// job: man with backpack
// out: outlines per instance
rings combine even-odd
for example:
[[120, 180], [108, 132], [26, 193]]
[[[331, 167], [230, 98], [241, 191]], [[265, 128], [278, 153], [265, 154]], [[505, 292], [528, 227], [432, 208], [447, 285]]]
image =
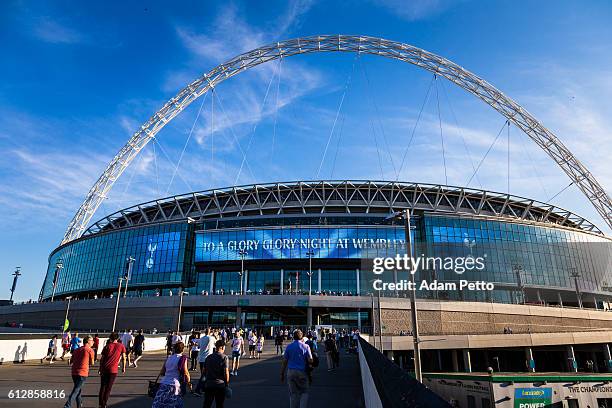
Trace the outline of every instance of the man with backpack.
[[287, 378], [289, 392], [290, 408], [306, 408], [308, 401], [309, 383], [307, 369], [313, 362], [312, 354], [309, 346], [303, 342], [303, 334], [300, 330], [296, 330], [293, 334], [293, 342], [286, 347], [282, 364], [280, 380], [283, 384]]

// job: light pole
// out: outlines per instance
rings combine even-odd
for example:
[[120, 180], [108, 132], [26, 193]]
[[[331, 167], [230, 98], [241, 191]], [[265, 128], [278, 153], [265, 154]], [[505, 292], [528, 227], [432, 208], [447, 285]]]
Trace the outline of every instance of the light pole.
[[21, 276], [21, 272], [20, 271], [21, 267], [18, 266], [12, 276], [14, 276], [11, 289], [10, 290], [11, 294], [10, 298], [10, 302], [12, 302], [13, 297], [16, 287], [19, 276]]
[[189, 295], [189, 293], [181, 289], [180, 288], [180, 292], [179, 307], [177, 323], [177, 333], [180, 332], [180, 327], [182, 310], [183, 298], [184, 295]]
[[[412, 333], [413, 337], [414, 351], [415, 379], [420, 382], [422, 382], [421, 364], [420, 349], [419, 344], [420, 343], [418, 327], [418, 317], [416, 301], [416, 292], [415, 275], [416, 271], [412, 270], [410, 272], [410, 281], [412, 286], [410, 302], [411, 306]], [[390, 215], [387, 219], [396, 218], [404, 218], [406, 252], [410, 259], [414, 259], [413, 252], [413, 246], [411, 232], [412, 227], [411, 222], [411, 213], [410, 208]], [[411, 261], [412, 268], [415, 264]]]
[[63, 267], [63, 262], [61, 258], [56, 262], [56, 265], [53, 282], [53, 287], [52, 291], [51, 302], [55, 301], [54, 300], [54, 296], [55, 294], [60, 272]]
[[135, 263], [135, 258], [131, 256], [127, 258], [127, 263], [126, 272], [124, 276], [124, 280], [126, 281], [124, 291], [124, 299], [127, 295], [128, 282], [131, 278], [131, 274], [133, 266], [134, 261]]
[[241, 258], [241, 269], [239, 273], [240, 279], [240, 295], [243, 295], [243, 285], [244, 265], [244, 259], [247, 254], [247, 252], [245, 249], [241, 249], [239, 252], [239, 254]]
[[68, 316], [70, 306], [71, 296], [69, 296], [64, 299], [67, 299], [68, 301], [66, 309], [65, 318], [62, 328], [62, 333], [66, 331], [69, 325]]
[[494, 360], [496, 361], [496, 365], [497, 365], [498, 372], [501, 372], [500, 365], [500, 360], [498, 356], [494, 356], [493, 359]]
[[309, 280], [309, 296], [312, 296], [312, 274], [313, 276], [312, 267], [312, 257], [314, 256], [314, 252], [313, 250], [309, 250], [306, 254], [309, 259], [309, 270], [307, 274], [308, 274]]
[[118, 281], [119, 281], [115, 308], [113, 321], [111, 333], [115, 331], [117, 315], [118, 312], [119, 300], [121, 296], [121, 292], [122, 282], [124, 278], [123, 277], [119, 277]]
[[577, 272], [575, 268], [571, 268], [570, 271], [570, 275], [573, 279], [574, 277], [575, 289], [579, 308], [581, 309], [583, 308], [581, 291], [580, 290], [578, 280], [581, 276], [582, 275], [578, 272]]

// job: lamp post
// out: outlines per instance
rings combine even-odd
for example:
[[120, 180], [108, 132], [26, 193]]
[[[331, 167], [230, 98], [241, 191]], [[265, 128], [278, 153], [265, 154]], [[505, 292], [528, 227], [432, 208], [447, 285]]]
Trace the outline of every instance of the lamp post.
[[181, 287], [180, 292], [179, 307], [177, 323], [177, 333], [180, 332], [181, 314], [182, 314], [183, 296], [185, 295], [189, 295], [189, 292], [183, 291]]
[[116, 302], [112, 327], [111, 333], [115, 331], [117, 315], [118, 312], [119, 300], [121, 296], [121, 292], [122, 282], [124, 279], [124, 277], [119, 277], [118, 281], [118, 288]]
[[66, 322], [68, 322], [68, 315], [70, 306], [70, 302], [72, 298], [73, 297], [69, 296], [64, 299], [68, 300], [67, 306], [66, 309], [65, 318], [62, 327], [62, 334], [67, 328]]
[[578, 280], [581, 276], [581, 275], [575, 268], [571, 268], [570, 271], [570, 275], [573, 279], [574, 277], [575, 289], [579, 308], [581, 309], [583, 308], [581, 291], [580, 290]]
[[312, 257], [314, 256], [314, 252], [313, 250], [309, 250], [306, 254], [309, 260], [309, 270], [307, 274], [309, 278], [309, 296], [312, 296], [312, 274], [313, 276], [312, 267]]
[[135, 263], [135, 258], [131, 256], [127, 258], [126, 263], [127, 261], [126, 272], [124, 278], [125, 282], [124, 295], [123, 297], [126, 298], [127, 294], [128, 282], [131, 278], [131, 274], [133, 266], [134, 261]]
[[10, 290], [11, 294], [10, 298], [10, 302], [12, 302], [13, 297], [16, 287], [19, 276], [21, 276], [21, 271], [20, 273], [21, 267], [18, 266], [12, 276], [14, 276], [11, 289]]
[[[420, 348], [419, 343], [420, 343], [418, 327], [418, 317], [416, 301], [416, 294], [415, 271], [411, 270], [410, 273], [410, 280], [412, 287], [410, 300], [411, 308], [412, 331], [414, 348], [415, 379], [420, 382], [422, 382]], [[398, 218], [404, 218], [406, 253], [411, 260], [414, 258], [413, 253], [413, 246], [411, 232], [412, 227], [411, 222], [411, 213], [410, 208], [402, 211], [394, 213], [387, 217], [387, 219]], [[411, 265], [414, 266], [414, 265], [411, 261]]]
[[244, 265], [244, 259], [248, 252], [244, 249], [239, 250], [239, 252], [241, 259], [241, 269], [239, 273], [240, 279], [240, 295], [243, 295], [243, 285]]
[[53, 287], [52, 291], [51, 302], [55, 301], [54, 300], [54, 296], [55, 294], [60, 272], [63, 267], [63, 262], [61, 258], [56, 262], [56, 265], [53, 282]]

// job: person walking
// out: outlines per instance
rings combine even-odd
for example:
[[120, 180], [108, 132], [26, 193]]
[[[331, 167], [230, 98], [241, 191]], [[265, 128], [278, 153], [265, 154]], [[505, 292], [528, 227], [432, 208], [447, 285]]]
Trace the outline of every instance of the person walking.
[[75, 332], [72, 337], [70, 341], [70, 352], [71, 356], [69, 357], [68, 364], [72, 363], [71, 362], [72, 354], [82, 345], [82, 341], [79, 337], [79, 336], [78, 332]]
[[100, 341], [98, 332], [96, 333], [93, 339], [93, 344], [92, 349], [94, 352], [94, 362], [98, 360], [98, 356], [99, 342]]
[[143, 329], [140, 329], [134, 339], [132, 348], [134, 356], [134, 360], [131, 365], [135, 368], [138, 367], [137, 363], [142, 357], [144, 349], [145, 337], [143, 334]]
[[168, 356], [157, 377], [162, 377], [159, 388], [153, 401], [152, 408], [183, 408], [183, 396], [187, 387], [190, 382], [190, 377], [187, 365], [188, 358], [183, 353], [185, 346], [183, 342], [177, 342], [173, 347], [173, 354]]
[[325, 347], [326, 359], [327, 363], [328, 371], [331, 371], [338, 367], [336, 363], [337, 361], [338, 348], [333, 334], [327, 334], [327, 338], [324, 343]]
[[[197, 385], [194, 391], [194, 395], [201, 396], [201, 392], [204, 386], [205, 379], [206, 379], [203, 373], [204, 369], [204, 365], [207, 358], [209, 356], [214, 352], [217, 340], [211, 333], [210, 327], [204, 331], [204, 335], [198, 339], [199, 343], [199, 349], [200, 351], [198, 357], [199, 366], [201, 375]], [[225, 344], [225, 340], [219, 340], [221, 341]]]
[[258, 339], [255, 331], [249, 331], [248, 334], [249, 355], [249, 359], [255, 358], [256, 344]]
[[299, 329], [293, 332], [293, 342], [288, 345], [285, 350], [281, 368], [280, 379], [281, 383], [284, 383], [286, 378], [288, 384], [290, 408], [306, 408], [308, 403], [309, 380], [306, 371], [308, 366], [313, 363], [310, 347], [303, 342], [303, 333]]
[[69, 352], [70, 348], [70, 343], [71, 337], [70, 333], [67, 329], [62, 335], [62, 354], [60, 357], [61, 360], [64, 360], [64, 356]]
[[256, 342], [257, 359], [261, 359], [261, 355], [263, 351], [264, 341], [265, 341], [263, 333], [261, 333], [258, 338]]
[[190, 371], [195, 371], [197, 366], [199, 353], [200, 351], [200, 347], [199, 343], [200, 333], [196, 332], [195, 332], [192, 337], [190, 343]]
[[284, 338], [282, 330], [278, 330], [275, 337], [276, 354], [279, 355], [283, 355], [283, 342]]
[[239, 331], [236, 331], [232, 340], [231, 347], [232, 345], [232, 370], [230, 374], [236, 376], [238, 375], [238, 373], [240, 358], [244, 352], [244, 341], [241, 336]]
[[125, 373], [126, 369], [126, 350], [123, 344], [118, 342], [119, 336], [117, 332], [112, 332], [110, 335], [108, 344], [103, 349], [101, 353], [99, 372], [101, 379], [99, 394], [99, 408], [107, 408], [107, 404], [113, 385], [118, 374], [119, 363], [121, 362], [122, 373]]
[[216, 351], [208, 356], [204, 362], [203, 375], [206, 379], [204, 384], [205, 396], [203, 408], [211, 408], [214, 400], [216, 408], [223, 408], [226, 395], [226, 389], [229, 385], [230, 377], [228, 362], [228, 358], [225, 354], [225, 340], [218, 340], [215, 344]]
[[72, 400], [75, 399], [78, 407], [79, 408], [83, 407], [82, 394], [82, 388], [89, 374], [89, 367], [94, 364], [94, 353], [91, 347], [93, 344], [93, 338], [88, 335], [83, 340], [83, 346], [76, 349], [74, 351], [71, 355], [71, 374], [74, 386], [64, 406], [66, 408], [71, 408]]
[[48, 347], [46, 356], [40, 360], [41, 364], [43, 364], [44, 360], [49, 360], [49, 364], [53, 364], [54, 363], [54, 359], [57, 357], [58, 337], [59, 336], [55, 335], [49, 340]]
[[125, 348], [126, 349], [126, 353], [128, 366], [131, 366], [131, 359], [132, 347], [134, 338], [132, 334], [132, 331], [126, 329], [122, 335], [121, 336], [121, 342]]

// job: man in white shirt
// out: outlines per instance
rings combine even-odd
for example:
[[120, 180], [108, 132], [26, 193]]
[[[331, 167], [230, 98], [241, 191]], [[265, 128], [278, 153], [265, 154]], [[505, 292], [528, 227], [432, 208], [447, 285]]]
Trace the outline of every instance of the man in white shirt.
[[131, 330], [125, 330], [121, 337], [121, 342], [125, 348], [127, 357], [128, 365], [130, 365], [131, 364], [130, 359], [130, 355], [132, 351], [131, 348], [132, 347], [134, 338]]
[[214, 353], [216, 339], [211, 333], [211, 329], [207, 328], [199, 339], [198, 338], [200, 351], [198, 356], [198, 360], [201, 374], [201, 377], [194, 391], [194, 395], [201, 395], [201, 391], [204, 386], [205, 376], [202, 374], [206, 358]]
[[172, 345], [174, 346], [176, 343], [184, 341], [183, 340], [183, 339], [179, 332], [174, 332], [172, 338]]

